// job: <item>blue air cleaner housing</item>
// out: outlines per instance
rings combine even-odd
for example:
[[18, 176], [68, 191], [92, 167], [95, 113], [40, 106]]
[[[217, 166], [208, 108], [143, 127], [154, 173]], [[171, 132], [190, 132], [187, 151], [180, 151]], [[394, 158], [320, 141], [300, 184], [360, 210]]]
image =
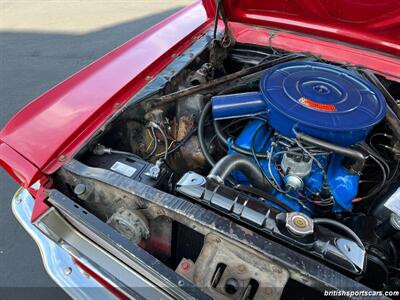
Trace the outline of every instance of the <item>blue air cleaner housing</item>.
[[265, 115], [273, 128], [285, 136], [294, 137], [294, 129], [336, 144], [344, 146], [349, 146], [365, 139], [370, 130], [384, 118], [387, 109], [385, 98], [375, 86], [353, 71], [323, 63], [306, 61], [282, 63], [266, 71], [260, 81], [260, 92], [255, 92], [212, 97], [212, 106], [213, 116], [215, 120], [254, 115]]

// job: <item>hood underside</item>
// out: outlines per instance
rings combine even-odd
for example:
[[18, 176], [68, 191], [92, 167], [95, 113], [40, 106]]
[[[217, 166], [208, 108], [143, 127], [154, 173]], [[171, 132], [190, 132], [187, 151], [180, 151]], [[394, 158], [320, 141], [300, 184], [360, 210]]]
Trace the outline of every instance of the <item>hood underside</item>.
[[383, 0], [379, 1], [373, 0], [270, 0], [266, 1], [252, 0], [222, 0], [225, 13], [229, 21], [272, 27], [278, 28], [340, 41], [361, 47], [372, 49], [400, 57], [400, 0]]

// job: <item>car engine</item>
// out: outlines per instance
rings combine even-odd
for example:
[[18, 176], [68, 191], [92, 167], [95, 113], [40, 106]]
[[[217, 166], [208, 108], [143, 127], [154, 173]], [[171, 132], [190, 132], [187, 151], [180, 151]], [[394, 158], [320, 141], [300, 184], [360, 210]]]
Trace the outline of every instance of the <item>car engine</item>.
[[[348, 70], [317, 62], [288, 62], [266, 71], [260, 81], [259, 92], [225, 95], [212, 97], [211, 102], [213, 118], [217, 127], [220, 120], [245, 117], [251, 119], [236, 139], [228, 140], [219, 128], [220, 137], [228, 146], [228, 154], [239, 153], [247, 155], [256, 162], [272, 189], [272, 193], [279, 202], [289, 206], [291, 210], [311, 215], [319, 215], [318, 206], [331, 207], [332, 213], [341, 213], [352, 209], [352, 200], [357, 196], [359, 177], [365, 162], [361, 152], [348, 148], [364, 140], [375, 125], [383, 119], [386, 113], [386, 102], [379, 90], [359, 76]], [[247, 178], [238, 172], [233, 175], [236, 183], [248, 184]], [[262, 154], [260, 159], [256, 153]]]
[[[118, 114], [103, 129], [78, 155], [75, 162], [57, 174], [55, 181], [65, 193], [72, 194], [76, 202], [109, 225], [133, 243], [140, 246], [196, 285], [212, 280], [211, 286], [205, 289], [209, 295], [226, 297], [243, 293], [249, 297], [240, 299], [265, 299], [266, 295], [256, 288], [262, 285], [262, 279], [249, 278], [240, 282], [233, 280], [232, 266], [226, 261], [212, 261], [205, 259], [205, 248], [208, 242], [206, 226], [221, 230], [222, 223], [200, 220], [194, 211], [183, 213], [180, 204], [170, 208], [159, 206], [165, 194], [198, 206], [241, 226], [253, 233], [272, 240], [313, 259], [373, 289], [393, 289], [399, 286], [400, 211], [399, 207], [400, 123], [398, 118], [400, 85], [363, 69], [329, 62], [308, 54], [279, 52], [265, 47], [238, 44], [210, 53], [208, 48], [200, 50], [197, 56], [181, 57], [185, 62], [175, 64], [155, 78]], [[124, 178], [142, 184], [133, 198], [117, 190], [110, 190], [112, 176]], [[190, 275], [185, 271], [189, 265], [199, 271]], [[215, 266], [216, 270], [206, 273], [206, 265]], [[280, 292], [279, 297], [290, 299], [291, 295]], [[150, 212], [155, 203], [159, 211]]]

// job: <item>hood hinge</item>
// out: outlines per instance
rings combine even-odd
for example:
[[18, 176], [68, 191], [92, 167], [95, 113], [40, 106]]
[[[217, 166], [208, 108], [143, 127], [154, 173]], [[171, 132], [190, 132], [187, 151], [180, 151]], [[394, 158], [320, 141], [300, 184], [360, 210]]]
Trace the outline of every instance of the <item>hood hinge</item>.
[[[226, 50], [233, 47], [236, 42], [232, 33], [229, 26], [228, 19], [223, 6], [222, 0], [216, 0], [217, 5], [215, 14], [214, 23], [214, 28], [212, 46], [210, 52], [210, 62], [214, 64], [214, 66], [219, 66], [223, 69], [221, 62], [227, 54]], [[218, 39], [218, 20], [220, 16], [224, 23], [224, 32], [221, 38], [222, 39]]]

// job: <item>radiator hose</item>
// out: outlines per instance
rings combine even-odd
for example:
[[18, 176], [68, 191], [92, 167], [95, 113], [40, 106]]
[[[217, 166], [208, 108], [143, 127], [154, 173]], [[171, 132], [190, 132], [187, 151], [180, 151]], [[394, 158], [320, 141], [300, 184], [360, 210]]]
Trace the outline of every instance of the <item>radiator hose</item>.
[[261, 171], [255, 164], [252, 160], [245, 156], [238, 154], [232, 154], [224, 157], [218, 161], [209, 173], [208, 178], [216, 180], [222, 184], [233, 171], [239, 171], [243, 173], [252, 185], [256, 188], [266, 191], [272, 191], [272, 187], [270, 183], [266, 180]]

